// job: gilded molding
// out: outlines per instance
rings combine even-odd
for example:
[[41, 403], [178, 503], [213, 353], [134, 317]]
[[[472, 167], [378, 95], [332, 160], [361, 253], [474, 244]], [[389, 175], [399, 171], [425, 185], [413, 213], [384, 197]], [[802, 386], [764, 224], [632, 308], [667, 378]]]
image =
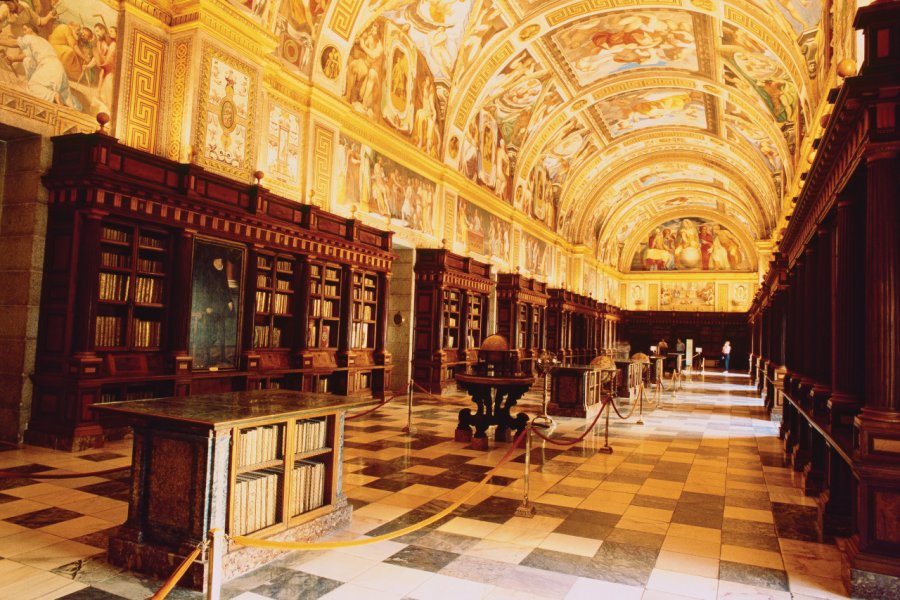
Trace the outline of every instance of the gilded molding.
[[645, 1], [635, 0], [584, 0], [547, 13], [546, 20], [552, 29], [567, 21], [586, 15], [600, 11], [618, 8], [637, 8], [645, 5], [649, 7], [664, 6], [682, 6], [682, 0], [649, 0]]
[[171, 110], [170, 114], [167, 157], [172, 160], [178, 161], [182, 159], [182, 133], [185, 115], [184, 113], [187, 87], [188, 61], [191, 54], [191, 39], [184, 39], [177, 42], [174, 49], [173, 82], [170, 106]]
[[121, 0], [124, 5], [133, 7], [141, 14], [146, 15], [163, 24], [168, 26], [172, 24], [172, 13], [153, 3], [148, 0]]
[[144, 31], [133, 28], [129, 52], [127, 120], [125, 126], [125, 143], [129, 146], [150, 152], [155, 151], [158, 132], [158, 118], [160, 113], [162, 70], [164, 62], [164, 42]]
[[313, 191], [315, 195], [315, 204], [327, 209], [331, 200], [331, 186], [334, 152], [334, 131], [316, 122], [314, 127], [312, 151], [313, 149]]

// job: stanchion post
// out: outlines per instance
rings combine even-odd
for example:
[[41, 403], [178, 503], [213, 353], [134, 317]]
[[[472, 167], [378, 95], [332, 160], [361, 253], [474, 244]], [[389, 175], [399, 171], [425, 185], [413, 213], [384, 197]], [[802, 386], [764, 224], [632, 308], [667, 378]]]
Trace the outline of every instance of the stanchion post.
[[638, 399], [639, 405], [639, 417], [635, 424], [642, 425], [644, 424], [642, 419], [643, 409], [644, 385], [642, 381], [639, 388], [639, 395]]
[[609, 444], [609, 431], [610, 415], [612, 399], [611, 397], [607, 403], [606, 408], [605, 428], [604, 435], [604, 446], [598, 449], [598, 452], [608, 454], [613, 454], [613, 448]]
[[412, 424], [412, 412], [414, 389], [414, 381], [411, 377], [408, 382], [408, 409], [407, 424], [403, 431], [409, 434], [414, 434], [417, 432], [416, 428]]
[[210, 545], [208, 551], [207, 600], [220, 600], [221, 596], [221, 587], [223, 583], [223, 560], [225, 544], [224, 531], [218, 528], [214, 528], [209, 531]]
[[536, 510], [535, 506], [529, 502], [530, 466], [530, 456], [532, 448], [532, 427], [530, 423], [526, 428], [525, 439], [525, 457], [524, 486], [523, 503], [515, 511], [516, 516], [530, 518], [534, 517]]

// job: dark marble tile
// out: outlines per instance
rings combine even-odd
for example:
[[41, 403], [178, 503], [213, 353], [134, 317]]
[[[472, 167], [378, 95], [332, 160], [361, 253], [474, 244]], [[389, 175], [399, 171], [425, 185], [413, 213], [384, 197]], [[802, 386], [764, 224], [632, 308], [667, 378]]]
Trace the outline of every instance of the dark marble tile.
[[461, 553], [475, 545], [482, 539], [473, 537], [441, 531], [436, 531], [428, 530], [425, 535], [418, 538], [415, 542], [417, 546], [456, 553]]
[[0, 504], [2, 504], [13, 501], [19, 500], [22, 499], [16, 496], [12, 496], [7, 494], [0, 493]]
[[611, 482], [622, 483], [627, 483], [641, 485], [648, 479], [646, 474], [642, 475], [623, 473], [619, 473], [616, 471], [609, 475], [606, 480]]
[[565, 519], [572, 513], [574, 509], [570, 507], [540, 503], [541, 502], [531, 503], [535, 508], [536, 514], [541, 516], [555, 518]]
[[[383, 524], [367, 533], [370, 536], [376, 536], [397, 531], [411, 525], [416, 524], [432, 516], [441, 511], [445, 507], [435, 508], [424, 505]], [[431, 530], [436, 529], [450, 520], [460, 515], [464, 509], [458, 508], [446, 516], [429, 525]], [[428, 532], [427, 527], [417, 531], [403, 537], [402, 543], [410, 543]], [[398, 537], [397, 541], [401, 541]]]
[[592, 565], [599, 568], [599, 572], [596, 578], [621, 584], [644, 586], [647, 582], [656, 562], [658, 555], [658, 550], [625, 543], [606, 541], [601, 546], [591, 561]]
[[56, 524], [65, 521], [81, 517], [80, 513], [60, 508], [54, 507], [6, 518], [5, 521], [33, 529]]
[[723, 545], [731, 545], [770, 551], [780, 552], [780, 547], [777, 536], [771, 535], [748, 534], [730, 531], [723, 531], [721, 540]]
[[561, 483], [554, 486], [548, 490], [549, 493], [558, 494], [565, 496], [576, 498], [585, 498], [593, 492], [593, 489], [581, 486], [567, 485], [565, 483]]
[[367, 483], [362, 487], [377, 489], [385, 491], [398, 492], [410, 486], [407, 483], [400, 481], [383, 478], [378, 479]]
[[437, 572], [455, 560], [459, 555], [459, 553], [453, 552], [415, 545], [411, 545], [401, 550], [383, 561], [383, 562], [414, 569], [432, 572]]
[[453, 490], [466, 483], [473, 480], [457, 477], [452, 470], [445, 473], [433, 476], [429, 476], [426, 483], [430, 486], [445, 488], [449, 490]]
[[88, 485], [78, 488], [81, 491], [108, 498], [129, 502], [130, 492], [130, 486], [128, 481], [115, 480], [113, 481], [107, 481]]
[[88, 454], [77, 457], [77, 458], [93, 462], [102, 462], [119, 458], [125, 457], [127, 455], [110, 452], [98, 452], [96, 453]]
[[432, 460], [427, 463], [429, 466], [450, 468], [454, 468], [473, 459], [471, 457], [453, 454], [445, 454]]
[[726, 506], [757, 509], [764, 510], [771, 510], [771, 501], [768, 494], [762, 493], [763, 494], [745, 495], [740, 495], [726, 494], [725, 501]]
[[113, 536], [121, 528], [118, 526], [84, 535], [73, 539], [74, 541], [98, 548], [107, 548], [109, 537]]
[[61, 600], [127, 600], [125, 597], [107, 592], [93, 587], [87, 587], [72, 593], [57, 597]]
[[0, 490], [14, 489], [17, 488], [35, 484], [40, 481], [28, 478], [0, 478]]
[[760, 460], [762, 465], [768, 467], [787, 467], [791, 464], [784, 455], [783, 453], [760, 453]]
[[725, 504], [723, 496], [686, 492], [680, 497], [672, 517], [672, 523], [719, 529], [722, 524]]
[[789, 591], [788, 579], [785, 571], [732, 562], [722, 560], [719, 564], [719, 579], [764, 588], [783, 591]]
[[819, 542], [825, 541], [817, 526], [818, 513], [817, 508], [784, 503], [772, 503], [772, 510], [775, 522], [775, 529], [779, 537], [804, 541]]
[[464, 513], [464, 517], [501, 524], [506, 523], [509, 519], [515, 516], [516, 508], [521, 505], [521, 501], [512, 499], [496, 497], [490, 497], [472, 507]]
[[596, 569], [589, 558], [562, 552], [536, 548], [518, 564], [519, 565], [560, 573], [578, 576], [593, 577]]
[[318, 598], [341, 586], [342, 582], [302, 572], [284, 569], [286, 572], [264, 584], [250, 590], [254, 593], [276, 600], [296, 600], [302, 598]]
[[22, 473], [23, 475], [40, 473], [50, 471], [55, 469], [55, 467], [38, 463], [31, 463], [5, 468], [0, 470], [11, 473]]
[[600, 523], [594, 523], [590, 522], [565, 520], [554, 529], [554, 533], [562, 534], [600, 540], [604, 540], [611, 534], [614, 529], [613, 525], [607, 525]]
[[637, 506], [663, 509], [666, 510], [675, 510], [678, 500], [641, 494], [636, 494], [630, 504]]
[[738, 519], [724, 518], [722, 524], [722, 531], [748, 535], [749, 536], [775, 536], [775, 528], [773, 524]]
[[664, 542], [666, 536], [659, 534], [653, 534], [630, 529], [618, 528], [614, 528], [613, 532], [607, 537], [604, 543], [615, 542], [653, 549], [659, 552]]

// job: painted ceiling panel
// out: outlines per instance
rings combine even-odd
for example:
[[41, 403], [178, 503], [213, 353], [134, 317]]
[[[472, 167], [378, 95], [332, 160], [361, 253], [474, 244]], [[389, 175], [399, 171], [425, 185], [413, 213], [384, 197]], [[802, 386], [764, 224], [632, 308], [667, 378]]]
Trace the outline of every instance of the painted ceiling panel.
[[627, 235], [637, 235], [637, 224], [680, 217], [712, 219], [741, 239], [743, 252], [752, 252], [752, 242], [769, 236], [778, 217], [786, 185], [797, 170], [799, 148], [814, 106], [823, 92], [815, 81], [823, 55], [822, 0], [296, 0], [244, 6], [280, 37], [279, 54], [283, 58], [318, 36], [320, 46], [336, 36], [348, 40], [345, 73], [341, 73], [342, 97], [356, 111], [393, 130], [426, 153], [457, 169], [467, 178], [574, 243], [590, 243], [608, 264], [619, 265]]

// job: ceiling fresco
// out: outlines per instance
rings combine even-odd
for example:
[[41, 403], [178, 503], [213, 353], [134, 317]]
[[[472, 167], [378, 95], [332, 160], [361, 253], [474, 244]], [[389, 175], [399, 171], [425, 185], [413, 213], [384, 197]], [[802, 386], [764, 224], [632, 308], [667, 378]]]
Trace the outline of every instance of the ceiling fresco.
[[[426, 154], [460, 172], [468, 180], [575, 244], [588, 245], [602, 262], [626, 271], [625, 246], [637, 244], [645, 223], [682, 218], [702, 219], [741, 240], [742, 256], [753, 252], [752, 243], [772, 236], [784, 199], [785, 189], [799, 171], [800, 149], [816, 106], [826, 91], [817, 79], [826, 56], [828, 27], [822, 28], [822, 0], [295, 0], [242, 5], [279, 37], [278, 57], [303, 69], [307, 61], [296, 57], [311, 46], [316, 57], [331, 45], [339, 46], [346, 69], [329, 75], [352, 110], [396, 132]], [[742, 270], [756, 261], [748, 258], [739, 263]]]

